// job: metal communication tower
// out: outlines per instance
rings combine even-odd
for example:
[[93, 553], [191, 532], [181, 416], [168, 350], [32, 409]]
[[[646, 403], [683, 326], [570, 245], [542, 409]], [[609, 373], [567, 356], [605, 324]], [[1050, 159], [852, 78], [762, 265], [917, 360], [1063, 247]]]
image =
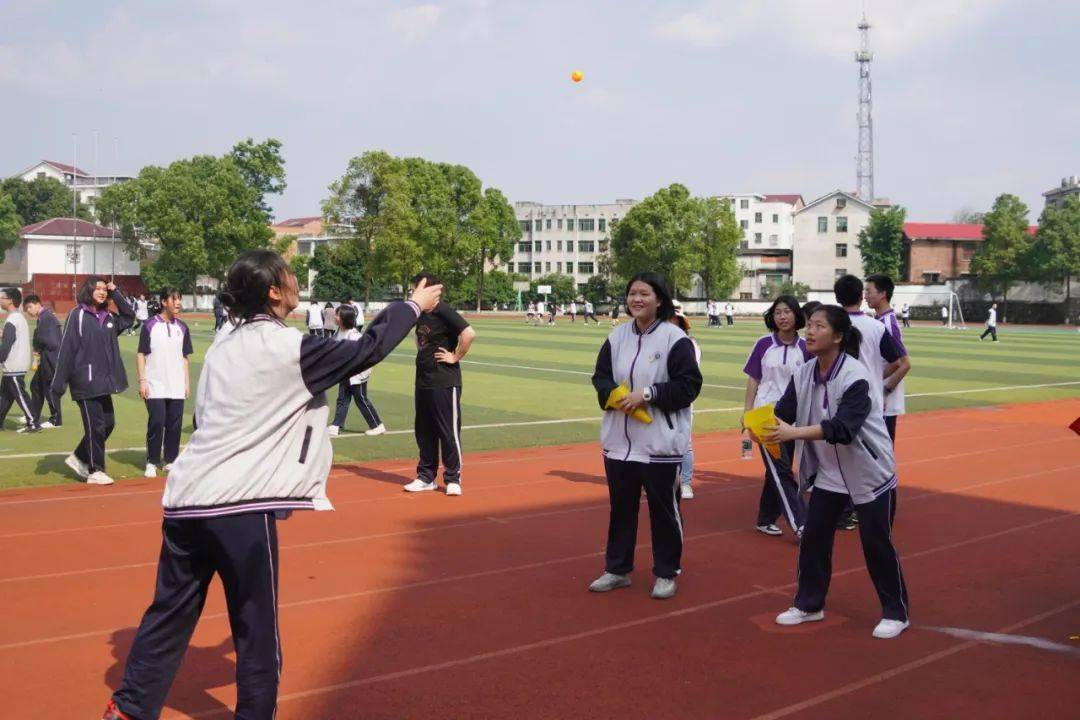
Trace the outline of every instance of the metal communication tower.
[[859, 100], [857, 117], [858, 125], [858, 149], [856, 159], [857, 183], [857, 191], [861, 199], [869, 203], [874, 202], [874, 168], [871, 77], [870, 76], [870, 65], [873, 55], [869, 48], [869, 30], [871, 26], [864, 15], [858, 26], [861, 38], [860, 50], [855, 53], [855, 58], [859, 66]]

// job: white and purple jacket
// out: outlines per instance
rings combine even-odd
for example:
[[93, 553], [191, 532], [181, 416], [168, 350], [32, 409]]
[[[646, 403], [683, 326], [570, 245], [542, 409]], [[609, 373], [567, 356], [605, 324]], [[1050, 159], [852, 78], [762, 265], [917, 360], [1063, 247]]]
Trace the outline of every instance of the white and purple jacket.
[[205, 358], [196, 393], [197, 428], [168, 475], [162, 501], [166, 518], [203, 518], [257, 512], [333, 509], [325, 490], [333, 454], [327, 431], [328, 410], [324, 391], [381, 361], [403, 340], [419, 319], [419, 308], [411, 302], [393, 302], [375, 318], [357, 342], [306, 335], [266, 314], [218, 333]]
[[906, 354], [906, 350], [901, 346], [898, 347], [884, 325], [862, 312], [849, 310], [848, 314], [854, 327], [859, 330], [861, 336], [858, 360], [867, 370], [871, 393], [871, 400], [876, 414], [885, 415], [884, 375], [886, 367]]
[[808, 352], [805, 340], [798, 336], [792, 343], [787, 344], [782, 342], [776, 332], [760, 338], [755, 344], [743, 368], [744, 373], [758, 382], [754, 403], [754, 408], [777, 402], [783, 394], [795, 370], [813, 357]]
[[[902, 332], [894, 310], [890, 309], [876, 316], [877, 320], [884, 324], [887, 332], [891, 337], [900, 356], [906, 356], [907, 352], [902, 340]], [[887, 417], [905, 414], [905, 397], [904, 380], [901, 380], [893, 390], [885, 398], [884, 413]]]
[[701, 391], [702, 377], [691, 339], [677, 326], [669, 322], [658, 320], [642, 333], [633, 320], [613, 330], [600, 350], [592, 380], [600, 406], [604, 410], [611, 390], [624, 383], [632, 390], [651, 387], [652, 400], [648, 403], [653, 422], [648, 424], [633, 420], [624, 413], [612, 410], [606, 411], [601, 424], [601, 440], [604, 456], [614, 460], [645, 463], [681, 463], [690, 442], [691, 405]]

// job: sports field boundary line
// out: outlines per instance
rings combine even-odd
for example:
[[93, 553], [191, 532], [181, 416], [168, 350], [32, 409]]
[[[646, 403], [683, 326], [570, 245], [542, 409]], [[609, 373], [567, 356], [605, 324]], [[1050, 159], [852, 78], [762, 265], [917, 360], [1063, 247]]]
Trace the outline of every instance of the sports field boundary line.
[[[906, 394], [907, 398], [959, 395], [971, 393], [979, 393], [1080, 385], [1080, 381], [1066, 381], [1068, 382], [1025, 385], [1002, 386], [922, 393]], [[513, 427], [540, 426], [567, 423], [592, 422], [601, 422], [603, 414], [594, 416], [512, 422], [489, 423], [463, 426], [462, 430], [474, 430]], [[48, 457], [65, 456], [70, 455], [70, 450], [39, 453], [25, 453], [13, 455], [0, 455], [0, 460], [30, 459]], [[743, 411], [743, 405], [717, 408], [694, 409], [694, 414], [706, 414]], [[145, 450], [144, 446], [107, 449], [106, 454], [122, 452], [136, 452]], [[364, 433], [343, 433], [330, 439], [337, 440], [367, 437]], [[384, 435], [400, 435], [413, 434], [413, 429], [387, 431]], [[939, 408], [908, 414], [918, 414], [922, 412], [934, 412], [956, 408]]]

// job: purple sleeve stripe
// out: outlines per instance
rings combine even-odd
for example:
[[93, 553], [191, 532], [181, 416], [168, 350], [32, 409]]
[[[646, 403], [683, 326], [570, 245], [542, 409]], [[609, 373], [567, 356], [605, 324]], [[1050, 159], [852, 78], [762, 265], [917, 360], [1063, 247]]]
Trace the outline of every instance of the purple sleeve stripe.
[[743, 371], [745, 374], [760, 382], [762, 375], [762, 359], [772, 344], [772, 336], [766, 336], [759, 339], [752, 350], [744, 366]]

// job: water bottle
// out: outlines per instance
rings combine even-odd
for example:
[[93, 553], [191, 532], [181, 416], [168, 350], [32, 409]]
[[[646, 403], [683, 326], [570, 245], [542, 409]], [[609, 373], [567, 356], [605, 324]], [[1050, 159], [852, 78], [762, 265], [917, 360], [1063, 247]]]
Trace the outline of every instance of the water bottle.
[[744, 460], [753, 460], [753, 444], [751, 440], [748, 436], [744, 435], [741, 441], [741, 458]]

